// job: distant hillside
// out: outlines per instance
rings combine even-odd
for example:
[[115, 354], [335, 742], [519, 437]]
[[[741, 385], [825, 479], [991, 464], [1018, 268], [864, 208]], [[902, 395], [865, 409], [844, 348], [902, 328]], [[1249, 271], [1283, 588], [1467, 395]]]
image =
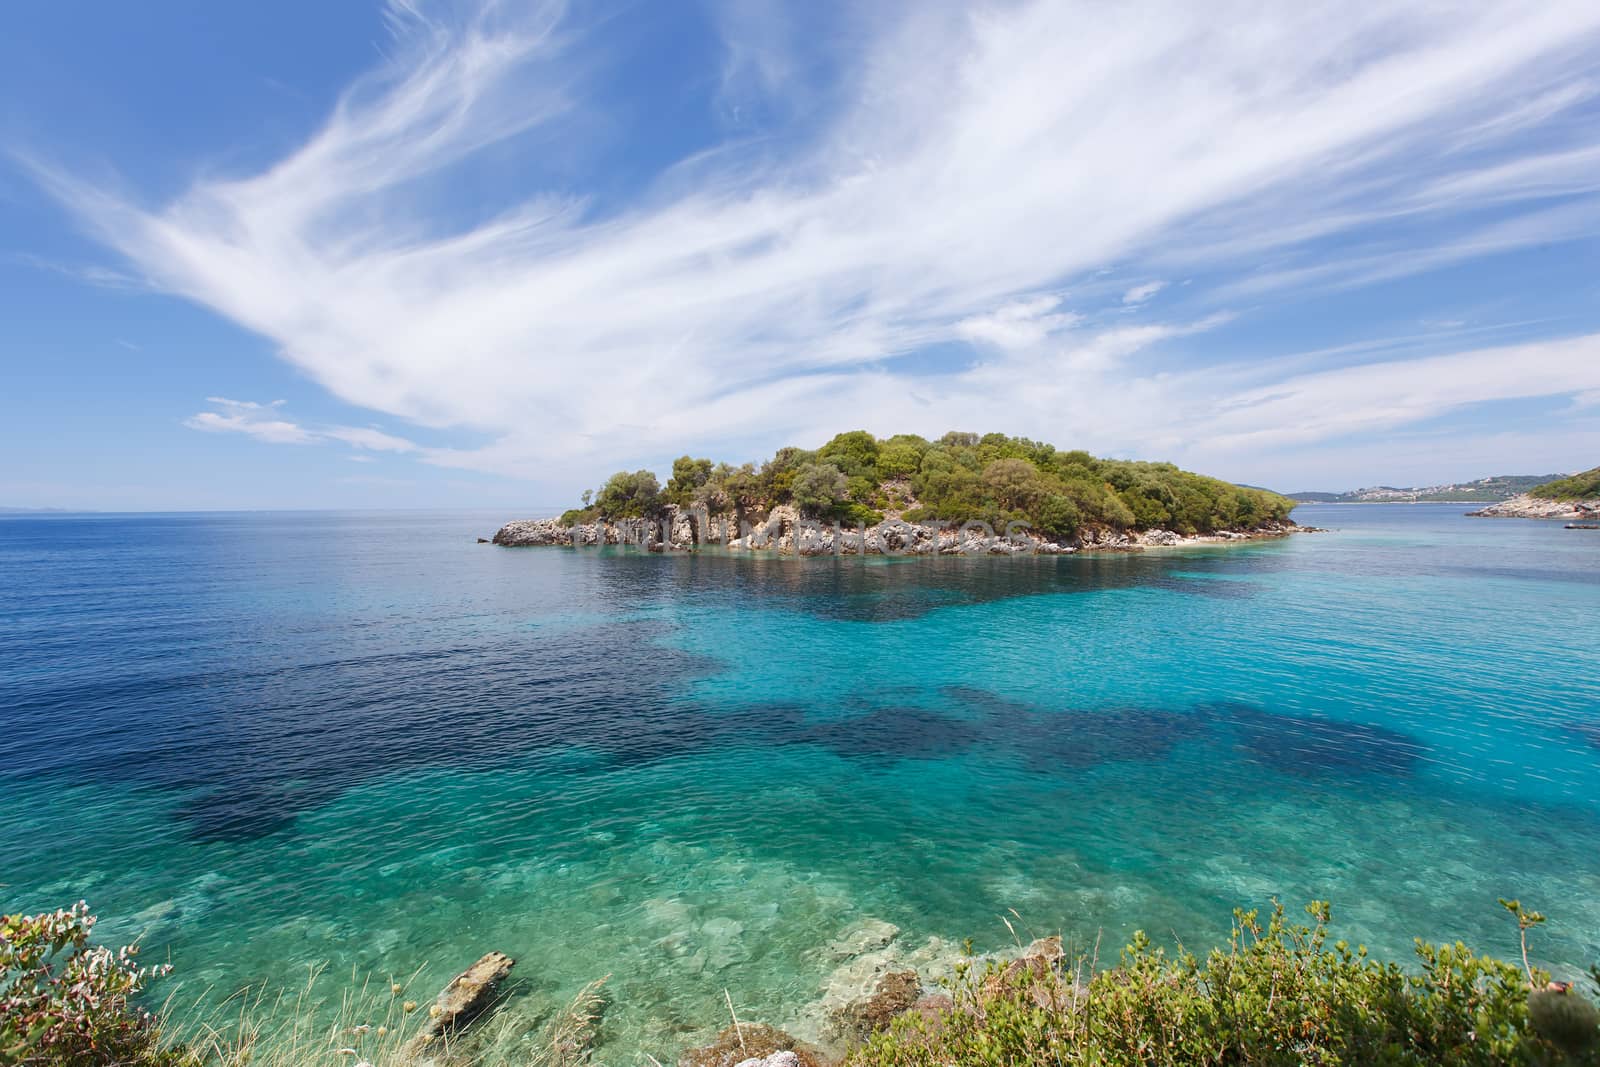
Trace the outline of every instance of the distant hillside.
[[1566, 477], [1559, 477], [1546, 481], [1527, 490], [1529, 495], [1541, 499], [1564, 500], [1584, 500], [1600, 498], [1600, 466], [1586, 471]]
[[[1341, 492], [1298, 492], [1286, 495], [1300, 503], [1433, 502], [1496, 503], [1533, 490], [1542, 485], [1559, 486], [1574, 479], [1560, 479], [1560, 475], [1506, 475], [1485, 478], [1470, 482], [1408, 488], [1379, 486]], [[1596, 472], [1573, 477], [1578, 478], [1598, 476]]]

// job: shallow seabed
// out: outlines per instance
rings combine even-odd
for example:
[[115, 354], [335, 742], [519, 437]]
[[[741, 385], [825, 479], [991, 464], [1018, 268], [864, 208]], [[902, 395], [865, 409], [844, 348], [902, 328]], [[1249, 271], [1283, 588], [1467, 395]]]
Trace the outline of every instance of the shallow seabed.
[[725, 989], [744, 1018], [784, 1022], [815, 999], [837, 960], [823, 946], [867, 918], [898, 924], [904, 945], [971, 937], [979, 951], [1031, 931], [1111, 954], [1137, 928], [1194, 948], [1226, 936], [1231, 907], [1331, 898], [1339, 935], [1403, 958], [1414, 934], [1514, 954], [1516, 935], [1494, 898], [1515, 895], [1551, 916], [1534, 945], [1542, 962], [1568, 972], [1600, 959], [1600, 538], [1553, 523], [1471, 520], [1457, 506], [1305, 506], [1295, 518], [1336, 532], [1263, 543], [1068, 559], [796, 560], [475, 546], [503, 516], [448, 514], [112, 516], [0, 520], [0, 851], [5, 911], [91, 900], [109, 937], [143, 936], [149, 957], [171, 958], [186, 995], [218, 998], [247, 983], [299, 984], [309, 963], [329, 962], [328, 996], [352, 969], [406, 977], [419, 1001], [486, 949], [510, 952], [527, 1005], [552, 1008], [594, 977], [612, 974], [601, 1054], [611, 1063], [663, 1059], [726, 1019]]

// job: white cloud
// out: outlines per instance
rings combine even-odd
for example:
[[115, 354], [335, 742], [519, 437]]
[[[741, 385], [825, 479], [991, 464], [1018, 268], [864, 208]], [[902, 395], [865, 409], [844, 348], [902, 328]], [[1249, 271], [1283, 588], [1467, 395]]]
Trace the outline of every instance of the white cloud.
[[1166, 287], [1167, 282], [1158, 280], [1132, 287], [1123, 294], [1122, 301], [1123, 305], [1134, 305], [1144, 303]]
[[1051, 296], [1043, 296], [1008, 303], [989, 313], [960, 320], [954, 326], [955, 333], [964, 339], [991, 344], [1004, 348], [1021, 348], [1036, 345], [1055, 332], [1068, 328], [1082, 321], [1082, 316], [1076, 313], [1057, 311], [1061, 299]]
[[[1593, 141], [1533, 149], [1517, 138], [1583, 101], [1585, 52], [1600, 44], [1600, 5], [1584, 3], [1441, 5], [1256, 4], [1213, 5], [1040, 2], [979, 8], [910, 6], [856, 57], [819, 134], [697, 155], [620, 210], [563, 183], [522, 189], [481, 222], [444, 210], [430, 181], [517, 137], [572, 147], [586, 138], [569, 33], [552, 3], [521, 17], [490, 3], [476, 17], [428, 19], [421, 4], [393, 4], [397, 58], [352, 88], [322, 128], [300, 148], [257, 175], [201, 179], [179, 199], [152, 210], [45, 169], [46, 183], [156, 288], [184, 296], [276, 341], [286, 359], [345, 401], [423, 424], [489, 434], [485, 447], [436, 451], [359, 427], [310, 430], [242, 406], [198, 414], [189, 425], [283, 441], [332, 440], [455, 466], [523, 475], [566, 456], [594, 464], [732, 442], [765, 449], [784, 439], [862, 424], [884, 432], [980, 423], [1096, 447], [1192, 448], [1197, 434], [1256, 432], [1195, 414], [1195, 396], [1220, 405], [1239, 370], [1178, 380], [1153, 349], [1217, 322], [1091, 331], [1044, 293], [1164, 254], [1237, 271], [1241, 249], [1302, 245], [1390, 217], [1500, 204], [1510, 216], [1419, 257], [1409, 248], [1370, 250], [1351, 263], [1264, 271], [1253, 292], [1291, 284], [1353, 284], [1537, 243], [1595, 211], [1589, 200], [1545, 212], [1524, 209], [1554, 189], [1581, 196]], [[1384, 418], [1351, 379], [1321, 399], [1356, 414], [1320, 411], [1290, 380], [1288, 394], [1243, 392], [1224, 412], [1248, 411], [1261, 430], [1305, 434], [1400, 423], [1438, 408], [1408, 388]], [[884, 357], [952, 339], [984, 343], [989, 358], [965, 372], [914, 378], [882, 370]], [[731, 54], [731, 68], [765, 86], [791, 76], [781, 49]], [[1534, 375], [1520, 385], [1482, 371], [1467, 355], [1479, 385], [1568, 389], [1575, 374]], [[1127, 289], [1126, 305], [1150, 299], [1161, 281]], [[1519, 158], [1484, 165], [1483, 144]]]
[[317, 441], [318, 437], [297, 424], [276, 416], [276, 409], [282, 403], [262, 404], [211, 396], [208, 401], [219, 410], [198, 413], [185, 420], [185, 426], [208, 432], [234, 432], [243, 433], [265, 442], [279, 444], [308, 444]]
[[217, 410], [200, 412], [183, 421], [185, 426], [202, 431], [242, 433], [267, 443], [296, 445], [339, 442], [364, 450], [404, 453], [423, 453], [427, 451], [411, 441], [368, 427], [333, 426], [309, 428], [282, 416], [283, 400], [266, 404], [210, 396], [207, 401]]
[[328, 428], [321, 431], [321, 436], [330, 439], [340, 441], [357, 448], [386, 452], [398, 452], [403, 453], [420, 451], [419, 447], [411, 441], [368, 427], [341, 427]]
[[1431, 419], [1468, 406], [1492, 401], [1551, 396], [1583, 395], [1600, 387], [1600, 337], [1600, 333], [1563, 340], [1497, 347], [1417, 359], [1363, 364], [1295, 377], [1235, 394], [1208, 422], [1207, 435], [1215, 448], [1259, 448], [1323, 441], [1356, 434], [1367, 434]]

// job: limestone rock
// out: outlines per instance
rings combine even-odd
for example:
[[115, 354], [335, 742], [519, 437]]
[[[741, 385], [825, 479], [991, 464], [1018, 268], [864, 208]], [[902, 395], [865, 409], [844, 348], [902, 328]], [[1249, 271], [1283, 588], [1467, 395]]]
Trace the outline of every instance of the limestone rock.
[[1041, 1008], [1062, 1009], [1074, 1003], [1082, 991], [1061, 970], [1065, 955], [1060, 936], [1054, 936], [1033, 941], [1024, 951], [1022, 955], [986, 978], [981, 991], [985, 997], [995, 997], [1025, 991], [1030, 999]]
[[1469, 515], [1480, 517], [1509, 517], [1543, 519], [1567, 519], [1600, 518], [1600, 498], [1584, 501], [1554, 500], [1522, 494], [1470, 513]]
[[888, 1027], [893, 1019], [911, 1009], [921, 996], [923, 986], [915, 970], [892, 970], [880, 976], [871, 994], [847, 1005], [836, 1013], [833, 1021], [838, 1034], [848, 1042], [864, 1041], [873, 1034]]
[[764, 1057], [747, 1059], [739, 1063], [735, 1067], [799, 1067], [800, 1062], [796, 1053], [792, 1050], [784, 1050], [772, 1053]]
[[428, 1018], [402, 1051], [402, 1060], [416, 1058], [438, 1039], [468, 1024], [492, 1005], [498, 984], [510, 973], [515, 961], [505, 954], [495, 951], [486, 954], [445, 986], [428, 1010]]
[[[752, 1062], [778, 1067], [827, 1067], [830, 1061], [817, 1049], [776, 1028], [761, 1023], [742, 1023], [723, 1029], [711, 1044], [685, 1051], [679, 1058], [679, 1067], [741, 1067]], [[788, 1052], [782, 1060], [772, 1059]]]
[[825, 949], [826, 954], [835, 959], [840, 959], [859, 956], [864, 953], [887, 946], [899, 936], [900, 928], [892, 923], [874, 918], [868, 918], [851, 927], [844, 933], [828, 943]]
[[510, 547], [631, 545], [653, 552], [692, 550], [707, 544], [718, 544], [735, 551], [765, 551], [809, 557], [831, 555], [935, 555], [1000, 556], [1068, 554], [1083, 549], [1102, 551], [1135, 551], [1146, 547], [1240, 540], [1308, 531], [1289, 521], [1269, 521], [1251, 529], [1187, 536], [1160, 528], [1139, 533], [1100, 528], [1081, 530], [1075, 543], [1059, 543], [1028, 529], [990, 530], [980, 526], [939, 528], [911, 523], [892, 515], [876, 525], [849, 527], [805, 519], [790, 505], [779, 505], [766, 514], [741, 512], [737, 523], [726, 516], [712, 517], [705, 508], [666, 507], [658, 518], [605, 521], [564, 526], [557, 519], [521, 520], [507, 523], [494, 535], [493, 544]]

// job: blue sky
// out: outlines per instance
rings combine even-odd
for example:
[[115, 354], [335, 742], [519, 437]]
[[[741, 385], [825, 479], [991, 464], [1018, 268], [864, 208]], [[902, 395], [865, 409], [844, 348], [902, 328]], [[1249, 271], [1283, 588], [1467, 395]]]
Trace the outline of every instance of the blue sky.
[[562, 505], [618, 468], [665, 468], [684, 451], [743, 461], [855, 427], [880, 433], [998, 430], [1287, 489], [1433, 483], [1490, 474], [1584, 469], [1600, 456], [1600, 5], [1123, 4], [429, 3], [210, 5], [159, 1], [137, 5], [20, 2], [0, 15], [0, 505], [122, 509], [474, 505], [533, 510]]

